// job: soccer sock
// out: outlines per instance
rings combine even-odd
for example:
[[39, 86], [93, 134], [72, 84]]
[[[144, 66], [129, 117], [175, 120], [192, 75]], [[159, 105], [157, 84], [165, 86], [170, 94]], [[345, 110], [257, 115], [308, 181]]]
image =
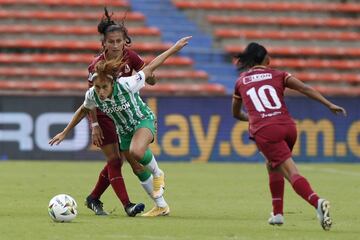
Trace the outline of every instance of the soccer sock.
[[295, 174], [291, 178], [291, 183], [295, 192], [299, 195], [305, 200], [316, 208], [317, 208], [318, 199], [319, 199], [318, 195], [313, 191], [309, 183], [303, 176]]
[[153, 187], [153, 177], [151, 174], [150, 177], [144, 181], [141, 181], [141, 185], [142, 185], [144, 189], [148, 194], [154, 201], [157, 206], [160, 207], [166, 207], [167, 205], [167, 204], [163, 196], [162, 196], [158, 198], [154, 198], [152, 197]]
[[143, 157], [140, 161], [140, 163], [144, 166], [155, 176], [159, 176], [163, 174], [162, 170], [160, 169], [159, 168], [156, 160], [150, 149], [147, 149]]
[[110, 184], [108, 177], [108, 173], [107, 164], [106, 162], [105, 166], [101, 172], [100, 172], [98, 180], [93, 190], [90, 195], [95, 199], [100, 199], [101, 195], [103, 194]]
[[130, 202], [127, 192], [124, 180], [121, 173], [122, 161], [119, 157], [118, 159], [113, 159], [108, 162], [108, 177], [110, 181], [110, 183], [114, 191], [124, 207], [126, 207]]
[[270, 172], [269, 175], [269, 185], [272, 198], [273, 213], [274, 215], [279, 214], [283, 215], [283, 207], [284, 189], [285, 183], [283, 175], [280, 173], [274, 172]]

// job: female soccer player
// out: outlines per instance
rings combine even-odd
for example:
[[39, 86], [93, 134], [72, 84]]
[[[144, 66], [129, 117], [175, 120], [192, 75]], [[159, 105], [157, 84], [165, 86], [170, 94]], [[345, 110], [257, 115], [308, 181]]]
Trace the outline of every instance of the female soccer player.
[[[110, 181], [108, 176], [109, 172], [121, 171], [122, 158], [119, 149], [118, 139], [115, 126], [111, 118], [97, 108], [91, 111], [90, 116], [92, 123], [92, 140], [94, 144], [100, 148], [106, 157], [107, 161], [106, 165], [100, 173], [98, 180], [92, 192], [86, 199], [86, 204], [88, 208], [94, 211], [96, 215], [108, 215], [103, 209], [103, 204], [100, 200], [101, 196], [110, 184], [110, 182], [120, 200], [126, 193], [125, 185], [117, 185], [116, 181]], [[93, 86], [92, 77], [95, 72], [95, 65], [102, 60], [110, 60], [119, 57], [123, 57], [124, 64], [116, 72], [117, 76], [131, 76], [134, 71], [140, 71], [145, 65], [142, 59], [133, 51], [127, 48], [131, 43], [131, 39], [128, 34], [127, 30], [123, 23], [116, 23], [112, 19], [105, 7], [105, 13], [98, 26], [98, 31], [102, 36], [102, 42], [103, 50], [101, 54], [95, 58], [88, 68], [89, 72], [89, 87]], [[128, 160], [135, 174], [142, 180], [146, 169], [140, 163], [129, 158]], [[144, 209], [143, 204], [137, 205], [132, 204], [128, 206], [124, 205], [126, 211], [129, 216], [136, 214]], [[152, 83], [154, 79], [148, 78], [147, 82]]]
[[[319, 198], [317, 194], [313, 191], [309, 183], [299, 172], [292, 157], [292, 150], [297, 137], [297, 133], [295, 124], [287, 110], [284, 100], [284, 91], [286, 87], [296, 90], [310, 98], [318, 101], [324, 105], [331, 111], [336, 114], [341, 113], [346, 115], [345, 109], [332, 103], [325, 98], [317, 91], [286, 72], [281, 71], [269, 68], [270, 59], [266, 49], [262, 46], [256, 43], [250, 43], [246, 48], [244, 52], [238, 55], [239, 68], [243, 71], [236, 82], [234, 92], [232, 103], [232, 110], [233, 116], [237, 119], [245, 121], [249, 121], [249, 130], [250, 138], [254, 140], [258, 148], [265, 157], [269, 178], [269, 183], [272, 199], [273, 211], [268, 222], [273, 225], [280, 225], [284, 223], [283, 212], [284, 177], [290, 182], [295, 192], [315, 208], [323, 230], [330, 230], [332, 222], [329, 212], [330, 205], [328, 200]], [[247, 113], [243, 112], [241, 108], [244, 103]]]
[[[154, 70], [160, 66], [166, 59], [180, 50], [188, 44], [190, 37], [186, 37], [181, 39], [169, 49], [157, 57], [141, 71], [130, 77], [123, 77], [117, 78], [116, 69], [125, 63], [123, 58], [116, 58], [109, 61], [103, 60], [96, 64], [96, 73], [93, 74], [92, 78], [94, 86], [87, 91], [83, 105], [81, 105], [66, 128], [49, 141], [49, 145], [59, 144], [78, 123], [83, 118], [93, 109], [97, 107], [114, 121], [120, 141], [121, 149], [128, 151], [131, 158], [136, 160], [140, 157], [142, 157], [141, 161], [147, 160], [154, 171], [161, 171], [154, 160], [151, 152], [148, 148], [149, 144], [153, 141], [156, 133], [156, 122], [154, 114], [148, 106], [143, 102], [138, 93], [141, 88], [144, 87], [146, 78], [153, 75]], [[156, 197], [157, 192], [153, 193], [153, 185], [150, 179], [150, 173], [148, 173], [147, 180], [141, 182], [143, 186], [149, 195], [153, 195], [156, 205], [153, 209], [142, 215], [150, 217], [168, 215], [170, 210], [161, 193]]]

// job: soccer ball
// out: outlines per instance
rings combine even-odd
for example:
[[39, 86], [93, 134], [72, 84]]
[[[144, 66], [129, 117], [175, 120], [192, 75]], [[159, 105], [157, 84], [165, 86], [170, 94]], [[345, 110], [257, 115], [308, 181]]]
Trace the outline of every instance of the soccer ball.
[[75, 200], [70, 196], [66, 194], [59, 194], [54, 197], [50, 200], [48, 208], [48, 212], [53, 221], [58, 222], [69, 222], [73, 220], [77, 215], [77, 204]]

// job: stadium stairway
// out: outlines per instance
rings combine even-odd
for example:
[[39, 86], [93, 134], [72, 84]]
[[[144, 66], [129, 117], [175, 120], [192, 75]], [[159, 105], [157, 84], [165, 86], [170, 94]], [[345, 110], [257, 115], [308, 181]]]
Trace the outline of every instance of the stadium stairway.
[[[78, 0], [0, 0], [0, 33], [2, 37], [0, 41], [0, 94], [82, 94], [87, 88], [87, 67], [95, 55], [99, 52], [101, 47], [99, 35], [96, 31], [96, 26], [103, 13], [104, 0], [94, 0], [85, 2]], [[225, 94], [225, 88], [219, 84], [209, 84], [206, 71], [194, 70], [194, 62], [191, 58], [177, 55], [169, 58], [157, 72], [159, 83], [154, 86], [146, 87], [143, 92], [155, 95], [190, 95]], [[133, 41], [131, 48], [138, 52], [143, 58], [145, 62], [151, 61], [156, 55], [169, 47], [171, 43], [164, 43], [161, 39], [161, 31], [154, 27], [148, 27], [145, 23], [145, 17], [142, 13], [131, 10], [131, 6], [127, 0], [110, 1], [109, 10], [115, 13], [114, 17], [120, 20], [126, 15], [126, 25]]]
[[[306, 0], [289, 0], [285, 1], [271, 0], [264, 1], [236, 0], [172, 0], [173, 4], [185, 14], [188, 18], [193, 20], [204, 31], [213, 36], [214, 46], [222, 49], [231, 55], [241, 52], [249, 42], [256, 41], [266, 46], [272, 57], [271, 66], [276, 67], [289, 72], [300, 79], [310, 84], [325, 94], [332, 95], [351, 95], [360, 96], [360, 70], [359, 66], [360, 56], [360, 2], [356, 0], [320, 0], [316, 1]], [[233, 85], [233, 81], [223, 82], [228, 89]], [[231, 58], [226, 59], [229, 63]]]
[[163, 40], [166, 42], [176, 42], [180, 37], [189, 35], [193, 36], [191, 42], [187, 48], [182, 51], [179, 55], [188, 57], [194, 60], [195, 69], [207, 71], [210, 83], [218, 83], [226, 86], [228, 94], [233, 92], [233, 86], [229, 85], [229, 82], [234, 83], [238, 75], [235, 67], [228, 61], [229, 55], [220, 48], [214, 48], [214, 40], [211, 34], [207, 33], [200, 28], [199, 28], [197, 24], [191, 20], [169, 0], [131, 0], [131, 6], [135, 11], [143, 13], [146, 17], [146, 21], [149, 25], [157, 28], [161, 30]]

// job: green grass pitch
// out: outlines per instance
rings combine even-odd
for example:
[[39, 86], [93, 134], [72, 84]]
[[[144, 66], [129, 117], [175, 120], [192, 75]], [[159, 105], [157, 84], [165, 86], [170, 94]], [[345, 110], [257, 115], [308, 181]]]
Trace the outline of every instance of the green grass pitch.
[[[300, 172], [311, 182], [312, 186], [320, 195], [329, 199], [331, 203], [331, 213], [334, 223], [331, 232], [324, 232], [317, 221], [314, 209], [294, 193], [290, 185], [286, 182], [285, 201], [285, 224], [280, 227], [274, 227], [267, 224], [271, 206], [265, 167], [260, 164], [220, 164], [160, 163], [161, 168], [165, 170], [167, 187], [165, 195], [171, 209], [171, 216], [148, 219], [138, 216], [134, 218], [127, 217], [111, 188], [107, 190], [102, 199], [105, 209], [109, 211], [115, 209], [111, 216], [105, 217], [96, 216], [82, 204], [84, 199], [91, 190], [104, 163], [100, 162], [65, 162], [3, 161], [0, 165], [0, 240], [45, 239], [54, 240], [74, 239], [79, 240], [97, 239], [101, 240], [114, 239], [176, 240], [207, 239], [249, 240], [254, 239], [340, 239], [359, 239], [360, 233], [360, 165], [323, 164], [299, 165]], [[53, 223], [47, 213], [47, 206], [50, 199], [59, 193], [66, 193], [74, 197], [79, 205], [77, 218], [71, 223]], [[124, 164], [123, 172], [131, 200], [145, 203], [147, 211], [154, 205], [146, 195], [128, 165]]]

